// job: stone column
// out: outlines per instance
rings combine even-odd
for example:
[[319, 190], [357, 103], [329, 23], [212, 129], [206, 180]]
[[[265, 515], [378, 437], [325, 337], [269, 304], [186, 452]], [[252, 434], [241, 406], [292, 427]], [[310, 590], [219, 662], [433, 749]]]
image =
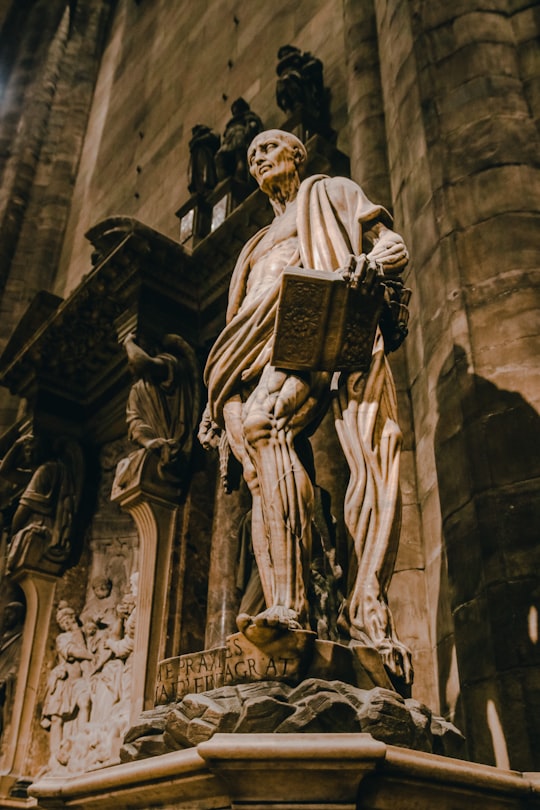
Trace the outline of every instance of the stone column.
[[111, 497], [117, 503], [132, 516], [138, 530], [140, 545], [139, 558], [140, 564], [136, 610], [137, 614], [134, 644], [132, 670], [133, 674], [131, 700], [133, 723], [141, 711], [153, 707], [158, 663], [164, 657], [171, 555], [174, 537], [177, 532], [181, 510], [179, 490], [161, 480], [157, 473], [155, 455], [140, 449], [119, 463]]
[[240, 526], [242, 519], [250, 508], [250, 496], [242, 481], [238, 489], [230, 493], [225, 493], [221, 480], [217, 480], [214, 517], [212, 531], [212, 541], [208, 589], [208, 601], [205, 645], [207, 649], [224, 644], [226, 636], [237, 631], [236, 623], [239, 601], [236, 591], [236, 573]]
[[537, 154], [539, 142], [516, 41], [530, 40], [539, 27], [528, 7], [494, 0], [478, 10], [446, 3], [399, 0], [391, 4], [375, 4], [394, 211], [413, 257], [408, 284], [413, 290], [409, 339], [405, 342], [416, 439], [415, 449], [433, 637], [436, 643], [442, 704], [466, 733], [472, 759], [525, 770], [538, 769], [540, 658], [537, 626], [540, 558], [534, 526], [538, 524], [539, 436], [537, 355], [539, 330], [534, 279], [539, 253]]
[[343, 0], [343, 14], [347, 76], [347, 100], [350, 146], [351, 177], [362, 186], [368, 197], [390, 208], [392, 204], [389, 176], [384, 111], [380, 75], [380, 71], [375, 12], [373, 0]]
[[56, 585], [58, 577], [50, 574], [28, 569], [21, 569], [14, 578], [23, 590], [26, 601], [26, 615], [23, 633], [19, 669], [15, 694], [7, 738], [3, 740], [0, 782], [0, 797], [8, 797], [10, 789], [17, 780], [28, 775], [26, 770], [39, 691], [41, 675], [48, 638]]
[[[414, 425], [409, 394], [406, 347], [389, 356], [398, 400], [398, 418], [403, 437], [400, 465], [400, 485], [403, 503], [401, 537], [389, 597], [400, 638], [412, 651], [415, 674], [414, 696], [434, 708], [439, 705], [436, 684], [436, 666], [430, 640], [430, 630], [426, 608], [425, 563], [418, 503], [416, 462], [414, 456]], [[347, 99], [350, 145], [351, 175], [373, 201], [384, 204], [395, 216], [395, 229], [403, 234], [404, 223], [402, 209], [393, 210], [397, 201], [390, 176], [384, 99], [381, 78], [381, 60], [386, 59], [386, 52], [380, 52], [374, 0], [343, 0], [343, 13], [347, 75]], [[409, 269], [404, 274], [405, 283], [410, 286]]]

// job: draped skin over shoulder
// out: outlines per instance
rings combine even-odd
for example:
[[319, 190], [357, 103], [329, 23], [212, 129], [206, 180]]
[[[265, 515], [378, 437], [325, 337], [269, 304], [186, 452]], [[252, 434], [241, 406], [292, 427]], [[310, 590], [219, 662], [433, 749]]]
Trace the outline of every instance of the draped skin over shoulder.
[[[258, 377], [269, 362], [272, 352], [273, 333], [281, 282], [279, 276], [270, 289], [243, 306], [251, 265], [251, 255], [269, 228], [264, 228], [247, 242], [238, 259], [231, 281], [226, 326], [210, 352], [205, 371], [205, 383], [208, 387], [209, 406], [212, 418], [220, 427], [224, 427], [223, 406], [229, 397], [237, 393], [242, 384]], [[299, 251], [297, 263], [304, 267], [334, 271], [346, 264], [350, 254], [361, 254], [364, 225], [379, 221], [391, 228], [392, 219], [385, 208], [370, 201], [359, 186], [345, 178], [331, 178], [324, 175], [315, 175], [303, 181], [298, 191], [297, 228]]]

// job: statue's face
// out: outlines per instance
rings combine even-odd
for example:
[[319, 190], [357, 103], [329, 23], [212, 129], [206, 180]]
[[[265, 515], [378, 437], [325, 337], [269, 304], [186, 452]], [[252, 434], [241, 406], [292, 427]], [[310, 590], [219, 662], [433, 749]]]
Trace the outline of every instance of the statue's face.
[[38, 439], [30, 435], [24, 443], [23, 448], [23, 452], [24, 462], [31, 467], [38, 465], [40, 458], [40, 445]]
[[61, 616], [57, 618], [57, 622], [61, 630], [65, 631], [69, 631], [78, 626], [76, 620], [74, 612], [66, 610]]
[[263, 191], [273, 186], [279, 185], [280, 178], [285, 178], [297, 173], [295, 143], [288, 138], [286, 133], [271, 130], [256, 137], [250, 146], [248, 152], [248, 160], [250, 172]]
[[110, 594], [112, 589], [112, 581], [105, 579], [95, 580], [92, 586], [95, 596], [99, 599], [103, 599], [107, 598]]
[[9, 603], [4, 609], [3, 616], [3, 630], [11, 630], [15, 628], [21, 622], [22, 618], [22, 611]]

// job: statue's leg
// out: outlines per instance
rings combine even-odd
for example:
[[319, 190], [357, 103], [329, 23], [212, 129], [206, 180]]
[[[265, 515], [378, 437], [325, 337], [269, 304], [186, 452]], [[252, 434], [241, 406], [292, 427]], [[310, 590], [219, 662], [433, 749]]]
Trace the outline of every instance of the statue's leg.
[[317, 413], [323, 389], [327, 381], [326, 375], [299, 376], [286, 373], [267, 366], [260, 381], [244, 405], [242, 418], [244, 445], [255, 470], [260, 494], [260, 510], [253, 525], [253, 547], [261, 575], [267, 608], [261, 616], [256, 618], [256, 623], [297, 628], [306, 623], [308, 611], [306, 591], [311, 551], [311, 524], [313, 509], [313, 490], [312, 483], [298, 456], [294, 444], [295, 436], [312, 421]]
[[375, 344], [371, 366], [367, 374], [351, 374], [340, 390], [336, 402], [336, 426], [339, 438], [351, 470], [351, 475], [345, 499], [344, 512], [345, 521], [354, 543], [357, 570], [353, 586], [348, 596], [348, 608], [351, 637], [370, 643], [377, 647], [388, 667], [407, 682], [413, 681], [409, 650], [397, 638], [387, 599], [387, 591], [393, 571], [399, 537], [400, 520], [399, 465], [401, 445], [401, 432], [397, 423], [397, 409], [395, 391], [391, 373], [385, 358], [382, 338], [379, 334]]
[[268, 544], [261, 543], [261, 547], [255, 550], [256, 538], [264, 537], [264, 529], [259, 481], [256, 470], [246, 449], [243, 438], [243, 423], [242, 416], [244, 404], [238, 395], [230, 399], [225, 403], [223, 411], [229, 445], [234, 455], [242, 466], [244, 478], [252, 496], [252, 542], [259, 570], [262, 588], [266, 603], [269, 604], [274, 590], [272, 575], [272, 567]]

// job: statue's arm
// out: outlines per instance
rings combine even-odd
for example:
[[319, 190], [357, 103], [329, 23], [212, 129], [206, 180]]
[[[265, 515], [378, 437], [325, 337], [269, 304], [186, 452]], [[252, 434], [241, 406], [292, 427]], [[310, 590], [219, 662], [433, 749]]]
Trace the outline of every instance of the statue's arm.
[[148, 354], [136, 343], [134, 334], [130, 332], [124, 341], [124, 346], [127, 356], [129, 365], [138, 379], [144, 375], [151, 377], [155, 382], [162, 382], [167, 378], [168, 374], [167, 364], [159, 356], [153, 357]]
[[215, 423], [211, 417], [209, 405], [207, 404], [203, 412], [197, 435], [199, 441], [205, 450], [217, 449], [220, 443], [222, 431], [220, 427]]
[[381, 269], [385, 276], [392, 276], [396, 274], [400, 274], [408, 263], [409, 255], [402, 236], [380, 222], [376, 222], [364, 235], [364, 239], [372, 246], [371, 250], [366, 257], [369, 262], [374, 262]]

